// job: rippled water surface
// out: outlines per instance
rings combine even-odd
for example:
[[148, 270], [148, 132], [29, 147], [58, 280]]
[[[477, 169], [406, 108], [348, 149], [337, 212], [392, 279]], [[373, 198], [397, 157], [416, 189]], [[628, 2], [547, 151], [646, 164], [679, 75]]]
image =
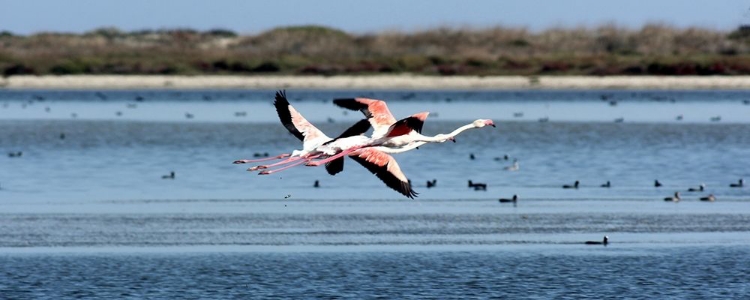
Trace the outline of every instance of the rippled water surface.
[[[358, 112], [346, 112], [330, 104], [332, 98], [362, 96], [385, 99], [397, 119], [421, 111], [432, 112], [423, 130], [428, 135], [448, 132], [477, 118], [492, 118], [499, 127], [469, 130], [457, 137], [457, 143], [435, 144], [394, 156], [420, 196], [412, 201], [391, 190], [352, 160], [347, 161], [344, 172], [332, 178], [322, 168], [298, 167], [263, 177], [247, 171], [248, 165], [233, 165], [232, 161], [265, 153], [273, 155], [301, 148], [299, 142], [279, 124], [272, 104], [273, 91], [0, 91], [0, 275], [0, 294], [15, 297], [223, 297], [251, 296], [385, 298], [413, 297], [450, 298], [466, 296], [603, 298], [612, 296], [635, 297], [722, 298], [748, 296], [746, 251], [750, 245], [750, 187], [730, 188], [729, 184], [750, 176], [750, 93], [741, 91], [515, 91], [493, 92], [430, 91], [287, 91], [293, 105], [328, 135], [335, 136], [361, 117]], [[611, 242], [607, 247], [584, 245], [584, 241], [599, 240], [606, 234]], [[486, 192], [467, 188], [467, 180], [488, 184]], [[678, 204], [661, 200], [678, 190], [683, 198]], [[496, 201], [516, 194], [521, 198], [515, 205]], [[505, 171], [515, 158], [520, 163], [519, 171]], [[697, 200], [709, 193], [717, 196], [715, 203]], [[577, 180], [581, 182], [579, 189], [561, 189]], [[435, 179], [438, 186], [427, 189], [426, 181]], [[687, 192], [703, 183], [703, 192]], [[175, 179], [161, 179], [174, 170]], [[657, 178], [664, 186], [653, 187]], [[599, 187], [610, 180], [611, 188]]]

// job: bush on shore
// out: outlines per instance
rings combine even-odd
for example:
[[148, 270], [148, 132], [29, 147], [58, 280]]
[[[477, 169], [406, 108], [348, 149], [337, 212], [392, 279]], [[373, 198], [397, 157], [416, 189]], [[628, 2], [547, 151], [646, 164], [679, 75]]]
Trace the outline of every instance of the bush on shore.
[[324, 75], [349, 74], [409, 73], [435, 75], [727, 75], [750, 74], [750, 26], [741, 26], [731, 33], [697, 28], [678, 28], [657, 24], [651, 24], [635, 30], [609, 25], [593, 28], [551, 29], [539, 32], [531, 32], [522, 28], [495, 27], [482, 29], [460, 28], [440, 28], [408, 33], [387, 31], [374, 34], [354, 34], [331, 28], [316, 26], [281, 27], [254, 35], [240, 35], [227, 29], [215, 29], [202, 32], [190, 29], [144, 30], [125, 32], [115, 28], [101, 28], [81, 34], [55, 33], [40, 33], [24, 36], [0, 30], [0, 70], [4, 76], [35, 74], [185, 74], [320, 74]]

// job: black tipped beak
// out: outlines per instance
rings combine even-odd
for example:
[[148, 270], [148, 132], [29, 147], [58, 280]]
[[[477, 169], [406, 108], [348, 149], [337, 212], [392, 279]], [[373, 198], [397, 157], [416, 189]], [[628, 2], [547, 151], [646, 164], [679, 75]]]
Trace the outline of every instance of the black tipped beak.
[[495, 124], [491, 124], [492, 127], [496, 127], [496, 125]]
[[452, 139], [451, 139], [453, 143], [456, 143], [456, 139], [454, 138]]

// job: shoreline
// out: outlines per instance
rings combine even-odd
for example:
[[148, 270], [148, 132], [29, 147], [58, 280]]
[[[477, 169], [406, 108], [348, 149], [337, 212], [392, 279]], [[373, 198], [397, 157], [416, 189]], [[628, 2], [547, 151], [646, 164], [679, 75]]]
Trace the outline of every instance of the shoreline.
[[642, 90], [750, 89], [750, 76], [515, 76], [432, 76], [408, 75], [354, 75], [332, 76], [257, 76], [232, 76], [210, 75], [184, 76], [140, 75], [113, 75], [13, 76], [0, 79], [0, 89], [76, 89], [89, 90], [108, 89], [117, 90], [140, 89], [278, 89], [282, 88], [309, 89], [394, 89], [421, 90], [431, 89], [452, 90], [504, 90], [527, 89], [552, 90], [579, 90], [583, 89], [606, 90], [610, 89], [633, 90]]

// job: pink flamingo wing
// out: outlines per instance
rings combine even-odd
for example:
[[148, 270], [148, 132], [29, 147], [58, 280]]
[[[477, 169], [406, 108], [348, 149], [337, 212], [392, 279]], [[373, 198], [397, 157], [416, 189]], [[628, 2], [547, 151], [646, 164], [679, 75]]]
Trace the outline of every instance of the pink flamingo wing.
[[413, 190], [409, 181], [405, 175], [401, 170], [395, 159], [391, 156], [383, 152], [370, 148], [364, 148], [366, 149], [357, 150], [351, 153], [350, 157], [374, 174], [389, 187], [409, 198], [413, 198], [418, 194]]
[[320, 138], [330, 139], [323, 133], [303, 117], [288, 101], [285, 94], [284, 90], [276, 92], [274, 104], [281, 122], [289, 132], [302, 141], [308, 141]]
[[394, 137], [399, 136], [406, 135], [414, 131], [418, 133], [421, 133], [424, 123], [424, 122], [429, 114], [429, 112], [421, 112], [400, 120], [392, 124], [385, 135], [387, 137]]
[[360, 111], [369, 119], [371, 124], [376, 131], [380, 128], [384, 128], [396, 122], [396, 120], [389, 110], [385, 102], [381, 100], [370, 99], [366, 98], [347, 98], [345, 99], [334, 99], [334, 104], [343, 108]]

